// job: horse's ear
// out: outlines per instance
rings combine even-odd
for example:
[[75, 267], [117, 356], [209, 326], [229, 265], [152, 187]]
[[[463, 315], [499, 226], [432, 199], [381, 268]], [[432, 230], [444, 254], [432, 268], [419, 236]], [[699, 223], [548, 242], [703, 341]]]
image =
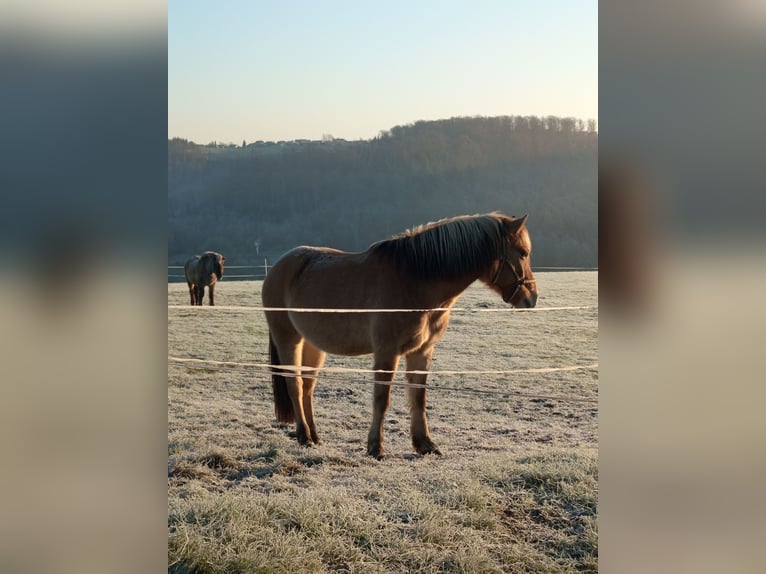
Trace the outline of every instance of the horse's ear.
[[529, 216], [525, 214], [524, 216], [520, 218], [507, 221], [506, 226], [510, 234], [515, 234], [519, 232], [525, 224], [528, 217]]

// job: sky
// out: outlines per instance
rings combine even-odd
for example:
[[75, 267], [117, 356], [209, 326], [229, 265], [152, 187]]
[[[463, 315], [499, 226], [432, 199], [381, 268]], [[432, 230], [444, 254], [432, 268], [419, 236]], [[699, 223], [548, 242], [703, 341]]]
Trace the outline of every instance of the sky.
[[383, 3], [363, 0], [222, 0], [168, 0], [168, 136], [185, 138], [202, 144], [211, 142], [238, 143], [265, 140], [321, 139], [325, 135], [352, 140], [374, 138], [380, 131], [421, 120], [435, 120], [458, 116], [551, 115], [598, 119], [598, 8], [596, 0], [387, 0]]

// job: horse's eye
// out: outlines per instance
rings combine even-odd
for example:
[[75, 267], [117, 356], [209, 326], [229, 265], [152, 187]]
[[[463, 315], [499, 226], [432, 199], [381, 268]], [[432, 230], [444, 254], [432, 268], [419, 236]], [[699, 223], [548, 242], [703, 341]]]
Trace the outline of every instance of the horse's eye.
[[529, 253], [525, 250], [522, 249], [520, 252], [522, 260], [523, 259], [527, 257], [528, 257]]

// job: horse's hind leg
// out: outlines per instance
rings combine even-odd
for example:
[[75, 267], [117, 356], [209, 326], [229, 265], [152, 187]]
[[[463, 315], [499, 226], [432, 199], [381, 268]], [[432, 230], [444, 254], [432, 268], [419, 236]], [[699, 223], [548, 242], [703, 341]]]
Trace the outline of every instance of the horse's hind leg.
[[[296, 427], [296, 438], [301, 445], [312, 446], [313, 442], [304, 410], [303, 385], [303, 378], [299, 371], [286, 371], [285, 381], [288, 395], [292, 404]], [[275, 337], [281, 365], [301, 366], [303, 340], [285, 342], [278, 342]]]
[[[413, 447], [420, 454], [442, 454], [432, 440], [429, 431], [426, 415], [426, 390], [425, 385], [428, 374], [417, 374], [407, 373], [408, 384], [419, 386], [408, 388], [408, 393], [411, 424], [411, 435]], [[424, 353], [418, 352], [406, 356], [407, 371], [428, 371], [430, 364], [433, 350]]]
[[324, 362], [326, 356], [325, 352], [304, 341], [302, 352], [302, 365], [305, 367], [316, 367], [311, 369], [304, 368], [301, 372], [303, 384], [302, 385], [302, 399], [304, 412], [309, 431], [311, 438], [315, 444], [322, 444], [318, 435], [315, 420], [313, 406], [313, 395], [318, 373]]
[[375, 379], [373, 405], [373, 417], [368, 436], [368, 443], [367, 454], [381, 460], [385, 455], [383, 444], [383, 423], [385, 413], [390, 403], [391, 384], [381, 384], [385, 382], [389, 383], [393, 380], [399, 359], [399, 355], [380, 356], [376, 354], [373, 368], [377, 370], [388, 371], [390, 372], [375, 372]]
[[188, 287], [190, 295], [190, 303], [193, 307], [196, 303], [196, 299], [195, 297], [196, 291], [196, 287], [193, 283], [187, 282]]

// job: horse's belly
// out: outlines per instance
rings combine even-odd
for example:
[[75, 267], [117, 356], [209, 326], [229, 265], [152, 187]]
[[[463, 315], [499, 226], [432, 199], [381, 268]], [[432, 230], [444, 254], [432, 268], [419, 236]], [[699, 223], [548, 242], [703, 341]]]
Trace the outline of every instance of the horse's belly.
[[369, 354], [373, 352], [368, 321], [344, 317], [340, 315], [332, 316], [326, 313], [291, 313], [292, 323], [302, 336], [314, 346], [328, 353], [340, 355], [358, 355]]

